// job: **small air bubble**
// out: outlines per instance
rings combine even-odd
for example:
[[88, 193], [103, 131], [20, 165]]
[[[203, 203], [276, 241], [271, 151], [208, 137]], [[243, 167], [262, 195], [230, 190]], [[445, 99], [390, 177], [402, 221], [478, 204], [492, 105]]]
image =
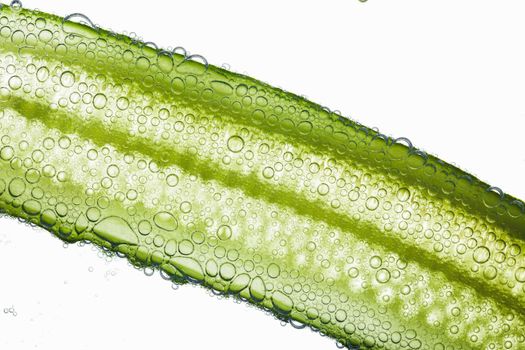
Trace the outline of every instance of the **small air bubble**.
[[60, 80], [61, 84], [65, 87], [72, 87], [75, 82], [75, 78], [74, 74], [70, 71], [67, 71], [61, 74]]
[[476, 262], [480, 263], [484, 263], [488, 261], [490, 257], [490, 252], [488, 248], [484, 246], [480, 246], [476, 248], [473, 254], [473, 257]]
[[236, 153], [240, 152], [243, 148], [244, 146], [244, 142], [243, 138], [237, 135], [234, 135], [229, 138], [227, 142], [227, 146], [230, 151]]
[[175, 47], [172, 51], [173, 54], [179, 54], [185, 57], [186, 57], [188, 53], [184, 47], [178, 46], [179, 47]]
[[101, 109], [105, 107], [107, 102], [107, 97], [103, 94], [99, 93], [95, 95], [93, 99], [93, 104], [97, 109]]
[[379, 202], [377, 198], [372, 196], [368, 198], [365, 204], [367, 209], [371, 210], [372, 211], [378, 208], [379, 204]]
[[62, 28], [64, 32], [71, 35], [75, 35], [83, 37], [92, 38], [98, 37], [98, 27], [94, 25], [92, 21], [86, 16], [80, 13], [74, 13], [64, 17], [62, 21]]
[[200, 74], [204, 74], [207, 70], [209, 66], [208, 62], [202, 55], [194, 54], [185, 57], [177, 66], [178, 71], [182, 73], [191, 73], [199, 75]]
[[13, 0], [12, 2], [11, 0], [10, 7], [17, 10], [22, 8], [22, 2], [19, 0]]
[[13, 90], [17, 90], [21, 88], [22, 84], [22, 79], [18, 76], [14, 75], [16, 76], [12, 76], [8, 81], [8, 84], [11, 89]]

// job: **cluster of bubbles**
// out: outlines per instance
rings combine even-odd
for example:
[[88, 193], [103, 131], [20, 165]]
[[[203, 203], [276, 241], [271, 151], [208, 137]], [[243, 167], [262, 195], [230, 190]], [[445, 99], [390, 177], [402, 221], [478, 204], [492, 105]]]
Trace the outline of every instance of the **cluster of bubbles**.
[[12, 307], [5, 307], [3, 310], [4, 314], [10, 314], [14, 317], [16, 317], [18, 315], [14, 307], [15, 306], [10, 306]]
[[[423, 349], [434, 343], [434, 349], [461, 349], [461, 343], [498, 349], [497, 341], [515, 346], [524, 342], [522, 310], [524, 306], [525, 266], [521, 243], [512, 229], [523, 222], [523, 208], [519, 201], [508, 200], [497, 188], [481, 189], [471, 178], [414, 148], [408, 139], [391, 139], [290, 94], [211, 66], [203, 58], [179, 48], [169, 51], [98, 29], [84, 16], [76, 13], [61, 20], [41, 15], [19, 17], [0, 14], [0, 39], [7, 52], [0, 55], [0, 99], [8, 106], [0, 111], [0, 207], [9, 213], [50, 230], [66, 242], [88, 241], [129, 260], [150, 276], [156, 268], [166, 280], [204, 285], [220, 295], [231, 295], [271, 311], [279, 319], [296, 327], [310, 326], [350, 347]], [[488, 291], [480, 295], [469, 284]], [[71, 20], [84, 20], [86, 27]]]

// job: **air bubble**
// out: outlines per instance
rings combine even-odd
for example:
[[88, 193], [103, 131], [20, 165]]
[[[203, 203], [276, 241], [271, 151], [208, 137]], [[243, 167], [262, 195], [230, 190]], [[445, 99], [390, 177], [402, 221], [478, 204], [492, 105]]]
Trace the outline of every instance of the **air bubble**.
[[14, 156], [14, 149], [10, 146], [4, 146], [0, 151], [0, 158], [5, 161], [7, 161], [11, 160]]
[[141, 220], [138, 225], [138, 229], [140, 234], [145, 236], [152, 232], [152, 226], [150, 222], [146, 220]]
[[82, 212], [77, 218], [75, 222], [75, 229], [77, 233], [81, 233], [85, 231], [88, 227], [89, 223], [86, 217]]
[[504, 196], [504, 194], [502, 190], [497, 187], [489, 187], [484, 193], [482, 197], [483, 202], [488, 208], [492, 208], [496, 206], [497, 206], [497, 204], [503, 200]]
[[11, 196], [14, 197], [18, 197], [22, 195], [25, 191], [26, 187], [25, 181], [21, 178], [19, 177], [15, 177], [10, 181], [8, 189]]
[[317, 191], [318, 193], [323, 196], [327, 194], [328, 194], [330, 188], [329, 187], [326, 183], [322, 183], [318, 186]]
[[493, 280], [497, 275], [497, 269], [493, 266], [488, 266], [484, 269], [483, 274], [483, 275], [486, 279], [490, 280]]
[[41, 30], [38, 36], [39, 40], [46, 43], [50, 41], [53, 37], [53, 33], [50, 30], [44, 29], [45, 30]]
[[359, 274], [359, 270], [357, 268], [353, 267], [351, 267], [348, 271], [348, 276], [352, 278], [356, 278]]
[[177, 250], [177, 244], [175, 240], [168, 240], [164, 248], [165, 253], [169, 256], [172, 256], [176, 254]]
[[125, 97], [121, 97], [117, 99], [117, 108], [119, 108], [121, 110], [126, 110], [129, 106], [129, 100]]
[[244, 146], [244, 142], [243, 138], [237, 135], [234, 135], [229, 138], [227, 142], [228, 149], [232, 152], [236, 153], [240, 152], [243, 148]]
[[56, 215], [54, 211], [49, 209], [47, 209], [42, 212], [40, 216], [40, 221], [44, 227], [51, 227], [55, 225], [56, 221]]
[[219, 271], [220, 277], [227, 281], [231, 280], [235, 275], [236, 271], [236, 270], [235, 266], [231, 263], [223, 263], [220, 267]]
[[317, 247], [315, 242], [311, 241], [309, 242], [308, 242], [306, 246], [307, 250], [311, 252], [315, 250], [316, 248]]
[[478, 263], [484, 263], [488, 261], [490, 257], [490, 252], [488, 248], [484, 246], [479, 246], [474, 250], [473, 255], [474, 260]]
[[410, 294], [411, 290], [411, 287], [408, 285], [404, 285], [401, 290], [401, 293], [404, 295], [406, 295]]
[[217, 237], [222, 240], [228, 240], [232, 235], [232, 231], [229, 225], [221, 225], [217, 230]]
[[129, 244], [134, 245], [138, 244], [138, 239], [136, 235], [131, 228], [127, 221], [120, 217], [115, 216], [111, 216], [103, 219], [93, 227], [93, 232], [98, 236], [114, 244]]
[[391, 276], [390, 271], [384, 268], [380, 268], [376, 273], [376, 280], [381, 283], [385, 283], [389, 281]]
[[66, 216], [68, 212], [68, 208], [66, 204], [62, 202], [60, 202], [56, 204], [55, 209], [56, 213], [61, 217], [65, 217]]
[[410, 192], [407, 188], [403, 187], [401, 188], [399, 188], [396, 194], [396, 198], [397, 197], [399, 201], [404, 202], [408, 200], [410, 196]]
[[206, 264], [206, 272], [209, 276], [214, 277], [218, 274], [218, 266], [216, 262], [212, 259], [210, 259]]
[[37, 18], [35, 22], [35, 25], [37, 29], [42, 29], [46, 26], [46, 22], [47, 23], [45, 19], [40, 17], [41, 18]]
[[70, 87], [74, 85], [75, 81], [75, 75], [71, 71], [67, 71], [62, 73], [60, 79], [60, 83], [65, 87]]
[[93, 222], [95, 222], [99, 220], [101, 215], [101, 213], [99, 209], [95, 207], [91, 207], [86, 211], [86, 215], [89, 220]]
[[11, 0], [10, 7], [16, 10], [18, 10], [22, 8], [22, 2], [19, 0], [13, 0], [12, 2]]
[[273, 168], [271, 167], [265, 167], [262, 172], [263, 176], [267, 179], [269, 179], [273, 178], [274, 174], [275, 173]]
[[252, 281], [250, 285], [250, 289], [249, 289], [251, 297], [257, 302], [261, 301], [265, 298], [266, 294], [266, 287], [264, 282], [261, 277], [257, 276]]
[[176, 94], [181, 94], [184, 92], [185, 88], [185, 83], [180, 77], [176, 77], [171, 81], [171, 85], [172, 91]]
[[409, 153], [413, 148], [413, 146], [409, 139], [404, 137], [400, 137], [400, 138], [395, 139], [388, 149], [388, 151], [390, 155], [393, 159], [402, 159], [407, 157]]
[[426, 164], [428, 157], [428, 155], [424, 152], [420, 150], [413, 150], [415, 151], [411, 151], [409, 155], [407, 160], [407, 164], [410, 168], [414, 169], [418, 169], [422, 167]]
[[156, 235], [153, 240], [153, 244], [157, 247], [160, 247], [164, 245], [165, 241], [163, 236], [161, 235]]
[[99, 93], [95, 95], [93, 99], [93, 104], [95, 108], [100, 109], [104, 108], [105, 107], [107, 102], [107, 97], [103, 94]]
[[248, 274], [245, 273], [237, 275], [230, 283], [229, 290], [232, 292], [237, 293], [245, 289], [248, 285], [250, 281], [250, 278]]
[[12, 33], [11, 39], [13, 43], [20, 45], [24, 42], [25, 38], [25, 36], [24, 32], [20, 30], [17, 30]]
[[35, 215], [39, 214], [41, 210], [41, 203], [35, 200], [27, 200], [23, 203], [22, 207], [24, 211], [25, 212], [30, 215]]
[[228, 83], [224, 81], [217, 80], [213, 80], [210, 84], [213, 90], [218, 93], [224, 95], [231, 95], [233, 92], [233, 87]]
[[157, 64], [162, 71], [168, 73], [173, 69], [173, 64], [174, 66], [173, 60], [170, 53], [164, 51], [159, 53], [157, 56]]
[[185, 57], [183, 61], [178, 64], [177, 69], [179, 72], [184, 73], [191, 74], [191, 73], [199, 75], [205, 73], [207, 70], [209, 65], [206, 59], [202, 55], [195, 54]]
[[179, 252], [183, 255], [188, 255], [192, 254], [194, 250], [194, 246], [192, 242], [186, 238], [179, 243]]
[[518, 200], [514, 200], [510, 203], [510, 207], [508, 208], [509, 214], [511, 217], [516, 218], [520, 217], [521, 215], [525, 214], [525, 205], [522, 201]]
[[376, 255], [372, 257], [371, 257], [369, 261], [370, 266], [375, 269], [379, 268], [382, 264], [382, 258]]
[[520, 268], [516, 269], [514, 276], [517, 281], [521, 283], [525, 283], [525, 267], [518, 267]]
[[275, 291], [272, 295], [272, 303], [275, 309], [276, 307], [277, 311], [279, 311], [285, 313], [291, 312], [291, 309], [292, 311], [294, 305], [292, 299], [285, 294], [280, 291]]
[[167, 212], [160, 212], [156, 214], [155, 215], [153, 219], [154, 223], [160, 228], [167, 231], [173, 231], [178, 228], [178, 224], [177, 220], [171, 213]]
[[173, 187], [177, 186], [178, 182], [179, 182], [179, 178], [178, 176], [174, 174], [171, 174], [166, 177], [166, 181], [168, 185], [168, 186]]
[[80, 13], [74, 13], [64, 17], [62, 21], [62, 28], [64, 32], [69, 34], [87, 38], [97, 38], [99, 34], [98, 33], [98, 27], [96, 27], [88, 17]]
[[340, 309], [336, 311], [335, 315], [335, 319], [339, 322], [343, 322], [345, 321], [347, 317], [347, 313], [344, 310]]
[[136, 61], [136, 64], [137, 68], [144, 71], [148, 70], [150, 66], [150, 62], [148, 58], [141, 56], [143, 57], [139, 57]]
[[18, 76], [16, 75], [9, 78], [8, 83], [9, 87], [13, 90], [17, 90], [21, 88], [22, 84], [22, 79]]
[[205, 241], [205, 237], [204, 233], [203, 233], [199, 231], [196, 231], [192, 233], [191, 237], [193, 242], [197, 244], [201, 244]]
[[119, 175], [120, 170], [118, 166], [114, 164], [110, 164], [112, 165], [108, 166], [107, 171], [108, 176], [115, 178], [116, 177]]
[[170, 263], [177, 268], [180, 272], [189, 277], [198, 280], [204, 280], [204, 274], [201, 266], [198, 261], [192, 258], [188, 257], [175, 257], [170, 260]]
[[272, 278], [277, 278], [280, 274], [280, 269], [279, 265], [275, 264], [276, 263], [272, 263], [268, 265], [267, 271], [268, 275]]
[[70, 147], [71, 143], [71, 142], [70, 138], [66, 136], [62, 136], [58, 141], [58, 144], [60, 148], [64, 149], [68, 149]]
[[172, 50], [173, 55], [174, 54], [183, 55], [181, 56], [186, 57], [188, 53], [184, 47], [178, 46]]
[[192, 206], [190, 202], [185, 201], [180, 204], [180, 209], [182, 213], [187, 213], [191, 212], [192, 208]]
[[379, 204], [379, 202], [377, 198], [372, 196], [368, 198], [365, 204], [367, 209], [372, 211], [378, 208]]
[[37, 70], [36, 74], [37, 80], [41, 82], [45, 82], [49, 77], [49, 69], [48, 71], [47, 67], [41, 67]]

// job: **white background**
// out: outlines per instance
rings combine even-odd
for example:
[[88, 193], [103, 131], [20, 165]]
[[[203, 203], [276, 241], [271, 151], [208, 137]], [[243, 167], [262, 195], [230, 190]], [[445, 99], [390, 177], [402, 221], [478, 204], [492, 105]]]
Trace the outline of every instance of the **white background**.
[[[370, 127], [377, 127], [388, 135], [408, 137], [418, 147], [452, 163], [515, 196], [525, 199], [525, 156], [522, 137], [525, 124], [525, 23], [523, 16], [525, 5], [522, 0], [450, 0], [430, 1], [418, 0], [320, 1], [261, 1], [256, 5], [246, 1], [159, 1], [60, 0], [48, 1], [24, 0], [24, 6], [62, 15], [78, 12], [86, 14], [95, 24], [121, 32], [135, 32], [146, 41], [153, 41], [162, 47], [183, 46], [192, 53], [204, 55], [212, 65], [228, 63], [234, 71], [245, 73], [334, 109]], [[108, 262], [89, 246], [63, 248], [61, 242], [45, 232], [3, 217], [0, 221], [0, 349], [152, 349], [156, 347], [175, 349], [336, 349], [334, 342], [307, 330], [296, 330], [251, 307], [210, 296], [203, 289], [185, 286], [175, 291], [157, 275], [148, 277], [130, 267], [121, 259]]]

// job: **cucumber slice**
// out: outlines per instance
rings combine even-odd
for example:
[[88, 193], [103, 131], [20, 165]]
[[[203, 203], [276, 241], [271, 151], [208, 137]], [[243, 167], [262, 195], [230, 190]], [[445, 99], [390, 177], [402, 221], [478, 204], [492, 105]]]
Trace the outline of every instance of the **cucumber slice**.
[[347, 346], [390, 349], [504, 349], [524, 347], [525, 267], [523, 251], [524, 203], [441, 160], [416, 149], [406, 139], [392, 139], [307, 100], [254, 79], [210, 65], [200, 57], [171, 53], [117, 34], [37, 11], [3, 6], [0, 17], [0, 209], [6, 213], [45, 228], [66, 242], [89, 241], [129, 259], [134, 265], [158, 269], [178, 283], [196, 283], [272, 311], [277, 318], [316, 329]]

